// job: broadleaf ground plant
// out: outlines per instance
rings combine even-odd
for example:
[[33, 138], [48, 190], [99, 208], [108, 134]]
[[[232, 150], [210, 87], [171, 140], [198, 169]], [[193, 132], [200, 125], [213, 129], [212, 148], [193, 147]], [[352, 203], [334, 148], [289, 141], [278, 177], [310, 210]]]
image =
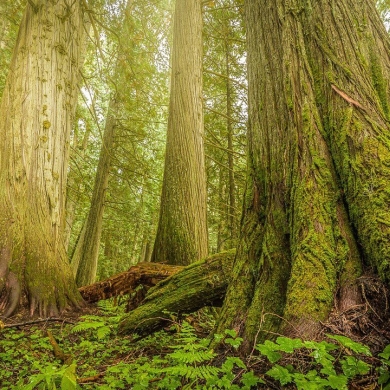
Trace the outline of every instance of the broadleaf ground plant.
[[[279, 337], [272, 341], [268, 340], [255, 346], [254, 353], [246, 358], [239, 356], [239, 348], [242, 340], [234, 330], [227, 330], [223, 335], [214, 335], [214, 339], [224, 346], [224, 354], [219, 353], [210, 347], [210, 338], [203, 335], [213, 328], [213, 316], [206, 312], [190, 316], [181, 322], [171, 313], [169, 317], [173, 326], [134, 343], [129, 337], [117, 337], [116, 330], [122, 309], [107, 303], [101, 304], [101, 312], [83, 316], [76, 324], [50, 323], [51, 330], [62, 351], [71, 357], [71, 363], [65, 363], [55, 358], [49, 338], [45, 336], [45, 327], [34, 326], [26, 329], [6, 328], [1, 331], [0, 354], [1, 361], [0, 372], [2, 390], [33, 389], [43, 390], [98, 389], [104, 390], [119, 389], [228, 389], [283, 388], [287, 386], [298, 389], [347, 389], [350, 384], [363, 378], [369, 383], [376, 383], [384, 389], [390, 389], [390, 346], [386, 347], [377, 357], [373, 357], [368, 347], [341, 335], [328, 335], [326, 340], [319, 342]], [[200, 334], [199, 324], [209, 327]]]

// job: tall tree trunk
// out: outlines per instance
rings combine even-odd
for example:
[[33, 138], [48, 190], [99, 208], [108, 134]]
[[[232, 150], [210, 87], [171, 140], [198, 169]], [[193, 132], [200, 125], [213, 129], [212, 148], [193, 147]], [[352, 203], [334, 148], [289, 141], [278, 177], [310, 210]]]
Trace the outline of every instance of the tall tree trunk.
[[[67, 182], [66, 211], [65, 240], [65, 245], [69, 257], [73, 248], [70, 248], [70, 242], [73, 225], [76, 213], [76, 208], [80, 201], [81, 195], [82, 194], [83, 178], [80, 174], [78, 167], [78, 165], [85, 157], [89, 139], [92, 130], [90, 121], [85, 121], [85, 133], [80, 141], [79, 138], [79, 132], [78, 119], [80, 119], [76, 108], [76, 115], [74, 127], [74, 134], [73, 143], [71, 147], [71, 154], [69, 172]], [[91, 105], [94, 106], [94, 99], [96, 98], [94, 95]], [[77, 152], [72, 154], [72, 150]]]
[[[120, 109], [120, 94], [116, 91], [110, 99], [107, 116], [99, 158], [95, 179], [90, 209], [82, 232], [78, 241], [71, 260], [73, 271], [76, 276], [76, 282], [79, 287], [91, 284], [95, 282], [96, 278], [104, 212], [105, 198], [105, 193], [108, 186], [112, 155], [117, 127], [117, 116]], [[125, 10], [125, 15], [122, 28], [122, 34], [128, 33], [130, 29], [129, 24], [131, 20], [131, 12], [133, 4], [132, 0], [128, 0]], [[120, 74], [120, 65], [123, 48], [119, 44], [114, 79], [118, 83]], [[120, 88], [117, 84], [116, 88]]]
[[175, 11], [170, 100], [164, 175], [161, 201], [160, 218], [152, 257], [152, 261], [157, 262], [166, 261], [170, 264], [184, 265], [206, 256], [208, 251], [208, 242], [206, 212], [206, 203], [207, 199], [206, 188], [203, 135], [204, 131], [202, 97], [202, 6], [200, 0], [177, 0]]
[[51, 1], [36, 0], [28, 3], [20, 28], [9, 74], [0, 107], [0, 267], [0, 302], [5, 316], [11, 315], [16, 309], [20, 301], [29, 305], [31, 314], [37, 311], [43, 316], [55, 314], [69, 305], [79, 305], [82, 301], [77, 289], [67, 260], [63, 233], [65, 221], [64, 214], [70, 131], [76, 102], [78, 70], [80, 65], [83, 34], [83, 14], [78, 1], [70, 5], [63, 0]]
[[232, 121], [232, 89], [230, 77], [231, 77], [230, 70], [230, 48], [228, 38], [229, 40], [229, 26], [227, 26], [227, 36], [225, 42], [226, 80], [226, 124], [227, 128], [228, 150], [227, 155], [228, 159], [229, 177], [229, 199], [228, 216], [230, 247], [232, 246], [236, 237], [236, 205], [235, 194], [236, 190], [235, 187], [234, 164], [234, 150], [233, 143], [234, 131]]
[[115, 116], [118, 109], [118, 104], [113, 97], [110, 102], [106, 123], [103, 136], [103, 140], [98, 163], [92, 196], [91, 204], [86, 221], [83, 227], [82, 232], [74, 250], [71, 263], [76, 279], [77, 286], [84, 286], [94, 283], [96, 278], [97, 269], [104, 210], [105, 194], [107, 188], [111, 163], [111, 155], [113, 147], [115, 134], [116, 122]]
[[390, 54], [388, 37], [372, 1], [366, 0], [357, 3], [351, 0], [282, 1], [246, 0], [246, 13], [248, 33], [249, 121], [249, 169], [241, 237], [233, 272], [233, 280], [229, 287], [219, 324], [218, 333], [229, 327], [237, 328], [244, 336], [247, 349], [255, 340], [267, 337], [269, 331], [311, 337], [315, 334], [319, 323], [328, 317], [336, 296], [338, 309], [342, 310], [359, 302], [360, 297], [355, 282], [361, 271], [361, 260], [375, 268], [384, 279], [389, 281], [390, 193], [390, 136], [388, 114]]

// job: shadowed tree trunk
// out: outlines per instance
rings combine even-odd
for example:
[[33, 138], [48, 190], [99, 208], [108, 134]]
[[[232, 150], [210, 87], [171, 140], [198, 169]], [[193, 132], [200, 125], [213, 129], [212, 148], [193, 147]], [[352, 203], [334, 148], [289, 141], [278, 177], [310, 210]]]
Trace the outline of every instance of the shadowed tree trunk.
[[389, 281], [390, 237], [390, 139], [388, 98], [390, 59], [388, 37], [372, 0], [357, 2], [349, 0], [284, 1], [246, 0], [246, 14], [248, 34], [249, 120], [249, 168], [241, 237], [232, 277], [219, 323], [218, 334], [227, 328], [235, 328], [243, 335], [246, 342], [243, 348], [250, 348], [254, 341], [266, 338], [269, 332], [282, 332], [286, 334], [313, 337], [318, 329], [319, 322], [327, 319], [337, 297], [336, 309], [344, 310], [360, 301], [356, 280], [361, 272], [363, 262], [377, 270], [383, 279]]
[[0, 113], [0, 306], [5, 316], [12, 315], [20, 302], [29, 306], [31, 314], [38, 312], [41, 316], [54, 315], [69, 305], [78, 305], [83, 301], [76, 288], [71, 270], [67, 260], [63, 234], [65, 221], [64, 210], [70, 130], [76, 104], [78, 71], [82, 60], [83, 18], [79, 2], [73, 2], [71, 6], [63, 0], [49, 1], [36, 0], [28, 2], [20, 28], [6, 85], [1, 102]]
[[204, 131], [202, 99], [202, 10], [201, 0], [177, 0], [175, 11], [173, 42], [171, 85], [165, 164], [161, 202], [160, 217], [151, 261], [158, 262], [166, 261], [170, 264], [184, 265], [206, 256], [208, 252], [208, 239], [206, 215], [206, 185], [203, 135]]

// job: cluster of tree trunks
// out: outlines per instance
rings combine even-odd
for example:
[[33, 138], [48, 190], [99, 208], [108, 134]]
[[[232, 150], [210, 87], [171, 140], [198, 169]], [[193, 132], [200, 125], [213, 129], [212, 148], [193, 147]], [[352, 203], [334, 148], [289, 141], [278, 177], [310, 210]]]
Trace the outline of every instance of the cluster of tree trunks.
[[[244, 339], [243, 348], [250, 348], [254, 341], [276, 333], [312, 337], [319, 323], [329, 317], [336, 296], [342, 311], [361, 302], [357, 281], [365, 266], [373, 268], [388, 285], [390, 280], [390, 98], [390, 40], [372, 1], [332, 0], [245, 0], [248, 55], [248, 175], [237, 254], [221, 253], [189, 266], [150, 290], [142, 305], [127, 315], [120, 325], [121, 332], [143, 333], [162, 325], [165, 311], [182, 312], [221, 302], [226, 293], [217, 331], [234, 328]], [[48, 2], [38, 0], [27, 4], [0, 109], [0, 259], [0, 309], [10, 316], [21, 302], [29, 305], [31, 313], [50, 316], [69, 306], [82, 304], [64, 250], [64, 212], [70, 132], [76, 99], [77, 73], [82, 60], [83, 12], [77, 1], [70, 6], [63, 0]], [[175, 42], [169, 128], [193, 128], [192, 132], [168, 132], [167, 152], [160, 219], [152, 260], [184, 264], [193, 259], [203, 257], [207, 251], [205, 185], [197, 171], [204, 171], [202, 133], [203, 119], [201, 103], [201, 1], [179, 1], [177, 7], [176, 30], [185, 23], [192, 28]], [[196, 126], [184, 115], [193, 105], [200, 111], [191, 111], [196, 118]], [[130, 283], [142, 279], [140, 269], [137, 277], [128, 276]]]

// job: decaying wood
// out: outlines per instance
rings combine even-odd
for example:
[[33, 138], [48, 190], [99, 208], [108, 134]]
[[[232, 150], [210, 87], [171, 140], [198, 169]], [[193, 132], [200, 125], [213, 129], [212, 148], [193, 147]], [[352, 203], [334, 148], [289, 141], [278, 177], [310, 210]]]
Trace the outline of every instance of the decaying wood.
[[49, 341], [53, 348], [53, 351], [55, 358], [61, 360], [64, 364], [69, 365], [70, 365], [73, 359], [71, 354], [67, 354], [63, 352], [63, 351], [60, 347], [49, 329], [47, 329], [47, 335], [49, 339]]
[[131, 267], [129, 270], [115, 275], [105, 280], [86, 286], [79, 288], [79, 290], [83, 298], [86, 302], [91, 303], [117, 296], [128, 294], [134, 291], [138, 286], [142, 285], [147, 288], [152, 286], [183, 269], [185, 267], [167, 265], [159, 263], [140, 263]]
[[217, 306], [221, 304], [225, 295], [230, 278], [235, 252], [236, 251], [232, 250], [214, 255], [190, 265], [159, 283], [154, 287], [150, 289], [141, 305], [124, 317], [120, 324], [119, 329], [120, 333], [124, 334], [133, 332], [139, 335], [146, 335], [164, 326], [167, 322], [168, 317], [167, 312], [176, 313], [189, 313], [205, 306], [212, 305]]

